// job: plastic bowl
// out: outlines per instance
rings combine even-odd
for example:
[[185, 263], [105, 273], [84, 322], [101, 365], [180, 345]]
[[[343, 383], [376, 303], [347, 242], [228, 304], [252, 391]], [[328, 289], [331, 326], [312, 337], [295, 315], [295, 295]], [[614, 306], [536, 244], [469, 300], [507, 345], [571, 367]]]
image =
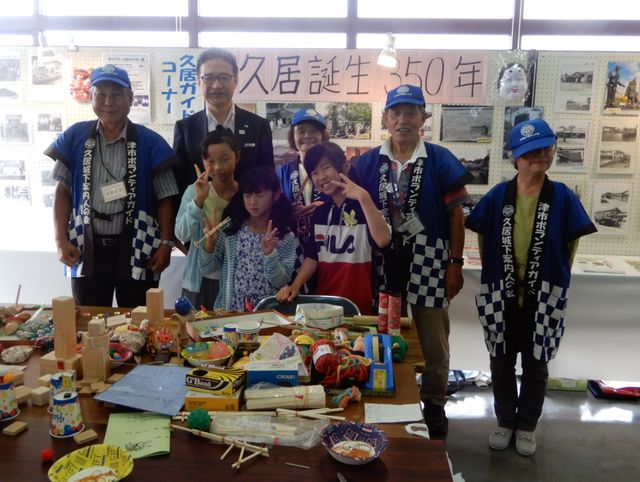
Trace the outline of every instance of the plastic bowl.
[[111, 342], [109, 345], [109, 355], [111, 362], [111, 368], [118, 368], [121, 364], [126, 362], [132, 358], [133, 354], [132, 352], [119, 343]]
[[[186, 359], [189, 364], [193, 366], [199, 366], [203, 363], [215, 364], [216, 365], [225, 366], [233, 353], [233, 349], [228, 345], [223, 342], [217, 341], [211, 342], [202, 342], [194, 343], [188, 346], [181, 351], [181, 356]], [[211, 357], [211, 349], [222, 351], [226, 350], [227, 354], [223, 356]]]
[[328, 426], [322, 431], [321, 438], [323, 444], [333, 458], [344, 464], [353, 465], [361, 465], [366, 464], [378, 458], [382, 452], [386, 449], [388, 443], [386, 433], [373, 425], [353, 422], [343, 422]]

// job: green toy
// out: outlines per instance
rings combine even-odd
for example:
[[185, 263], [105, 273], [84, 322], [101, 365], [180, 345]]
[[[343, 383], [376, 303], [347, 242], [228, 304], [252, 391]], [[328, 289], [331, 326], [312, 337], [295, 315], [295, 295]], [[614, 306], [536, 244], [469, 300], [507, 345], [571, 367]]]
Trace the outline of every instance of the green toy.
[[404, 338], [400, 335], [391, 335], [392, 353], [392, 357], [394, 362], [398, 362], [403, 360], [407, 354], [408, 348], [408, 344]]
[[211, 421], [211, 417], [206, 410], [202, 409], [196, 409], [190, 413], [187, 422], [189, 429], [199, 430], [208, 432], [210, 427]]

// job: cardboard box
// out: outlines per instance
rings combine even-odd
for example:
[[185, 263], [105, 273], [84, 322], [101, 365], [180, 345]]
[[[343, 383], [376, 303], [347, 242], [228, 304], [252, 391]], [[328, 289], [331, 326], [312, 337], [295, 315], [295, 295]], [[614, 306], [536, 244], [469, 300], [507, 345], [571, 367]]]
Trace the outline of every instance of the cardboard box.
[[220, 367], [206, 363], [204, 363], [200, 366], [189, 371], [186, 376], [186, 387], [190, 390], [218, 395], [232, 395], [244, 386], [246, 381], [246, 372], [243, 370]]
[[276, 385], [289, 387], [299, 385], [299, 373], [297, 360], [292, 363], [285, 360], [262, 360], [260, 361], [252, 361], [248, 363], [246, 367], [247, 371], [247, 386], [251, 386], [260, 382], [267, 382]]
[[243, 392], [239, 389], [234, 395], [217, 395], [209, 394], [199, 391], [188, 390], [185, 397], [185, 411], [192, 411], [198, 409], [203, 409], [209, 411], [240, 411], [241, 394]]
[[261, 322], [264, 329], [268, 329], [277, 326], [291, 326], [292, 324], [290, 320], [278, 312], [273, 310], [259, 311], [251, 313], [245, 313], [233, 315], [228, 315], [221, 317], [190, 322], [186, 324], [187, 331], [190, 337], [195, 341], [207, 341], [213, 338], [222, 336], [224, 326], [231, 323], [240, 326], [244, 323]]

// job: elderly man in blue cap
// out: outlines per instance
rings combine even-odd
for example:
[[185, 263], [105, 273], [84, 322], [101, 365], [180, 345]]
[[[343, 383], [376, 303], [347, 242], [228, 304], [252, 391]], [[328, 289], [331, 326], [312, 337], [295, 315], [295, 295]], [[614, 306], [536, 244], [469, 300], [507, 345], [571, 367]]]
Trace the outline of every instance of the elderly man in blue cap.
[[383, 120], [391, 136], [382, 146], [369, 150], [358, 160], [356, 167], [365, 187], [392, 226], [392, 244], [385, 254], [378, 256], [379, 287], [387, 291], [402, 294], [403, 300], [409, 303], [419, 337], [425, 362], [421, 386], [421, 398], [424, 404], [423, 412], [431, 437], [445, 437], [448, 431], [448, 421], [445, 410], [449, 365], [449, 328], [448, 305], [463, 286], [462, 267], [463, 262], [464, 230], [462, 204], [467, 195], [465, 186], [473, 177], [448, 149], [421, 140], [420, 131], [427, 117], [422, 89], [412, 85], [401, 85], [388, 93]]
[[118, 305], [127, 307], [145, 305], [146, 290], [158, 286], [160, 274], [169, 264], [173, 240], [174, 216], [171, 197], [178, 194], [176, 181], [170, 167], [178, 162], [175, 153], [161, 136], [145, 127], [131, 122], [128, 117], [133, 98], [131, 84], [127, 71], [112, 65], [106, 65], [93, 70], [91, 77], [92, 108], [99, 119], [75, 123], [46, 149], [45, 154], [55, 160], [53, 175], [57, 182], [54, 203], [54, 221], [56, 242], [59, 259], [65, 266], [65, 274], [71, 278], [72, 291], [76, 304], [111, 306], [115, 290]]

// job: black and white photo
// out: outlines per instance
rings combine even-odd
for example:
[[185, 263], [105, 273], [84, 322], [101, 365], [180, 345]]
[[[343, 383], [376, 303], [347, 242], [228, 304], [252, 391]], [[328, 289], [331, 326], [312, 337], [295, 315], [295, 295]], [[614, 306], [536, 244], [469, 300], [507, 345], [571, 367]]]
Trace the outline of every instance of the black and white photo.
[[598, 232], [602, 234], [607, 234], [626, 235], [629, 231], [628, 221], [632, 190], [632, 183], [613, 183], [599, 182], [594, 185], [592, 200], [592, 218], [598, 228]]
[[440, 140], [444, 142], [490, 142], [492, 137], [493, 113], [493, 107], [477, 106], [443, 106], [441, 113], [441, 133]]

